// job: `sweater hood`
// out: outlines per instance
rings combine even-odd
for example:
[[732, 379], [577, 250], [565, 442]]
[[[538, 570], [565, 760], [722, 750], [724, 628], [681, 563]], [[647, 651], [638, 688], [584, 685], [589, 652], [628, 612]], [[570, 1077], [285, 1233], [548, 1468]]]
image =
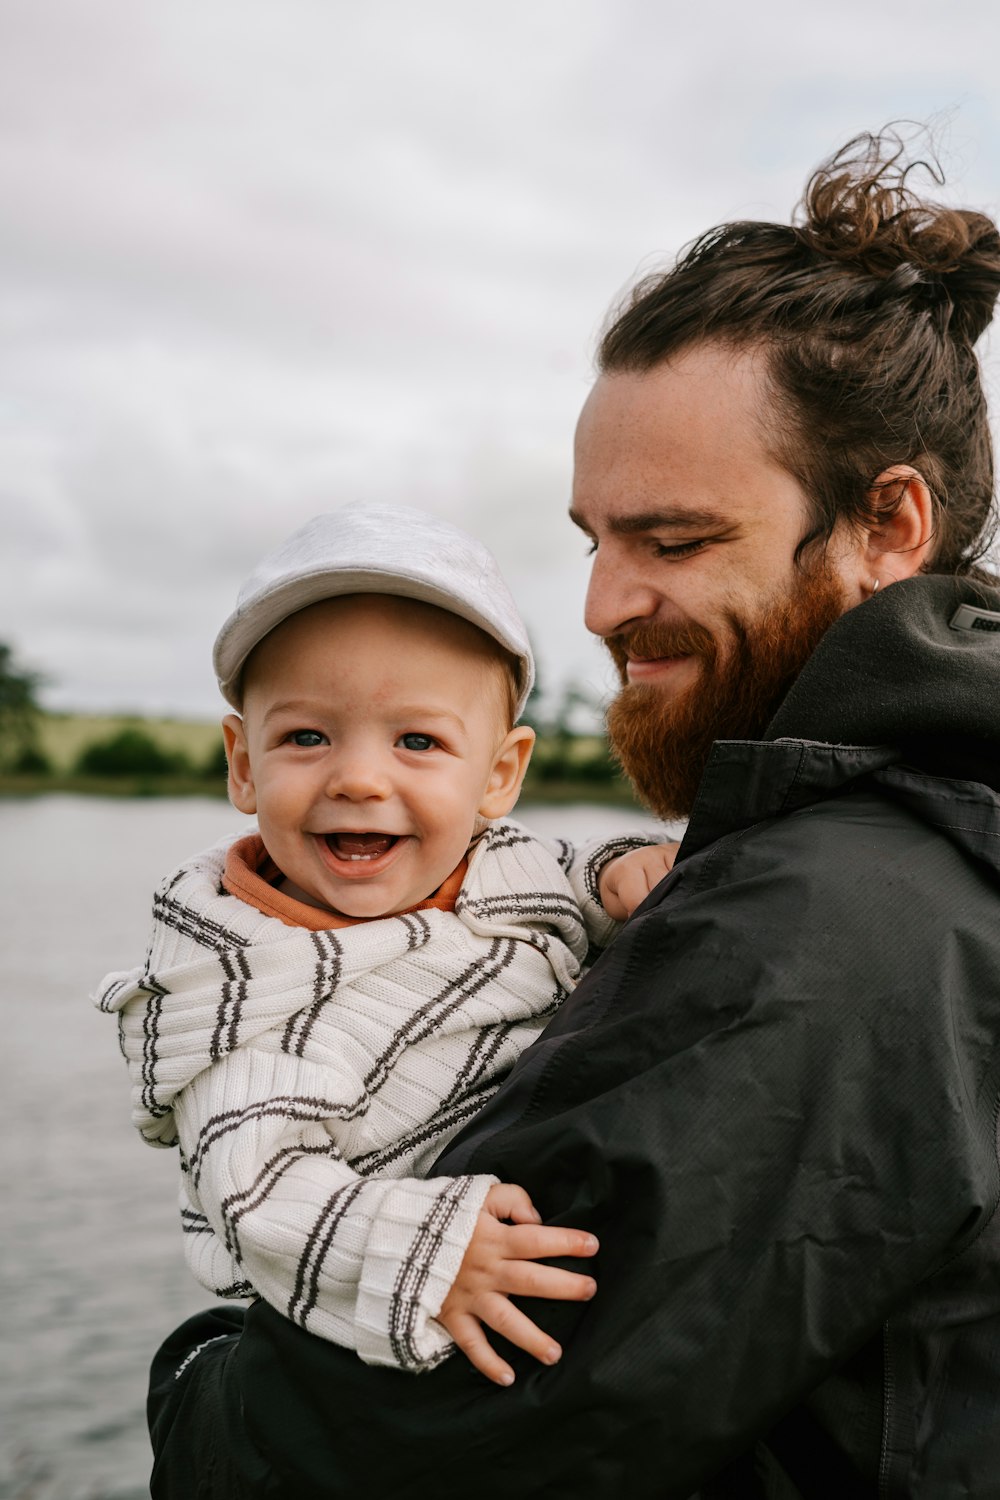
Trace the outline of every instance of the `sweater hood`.
[[225, 1054], [283, 1026], [291, 1039], [300, 1017], [308, 1019], [332, 995], [395, 963], [405, 963], [435, 936], [447, 933], [460, 914], [462, 926], [491, 941], [509, 939], [530, 944], [546, 956], [554, 990], [564, 993], [574, 986], [587, 950], [586, 930], [566, 874], [548, 847], [513, 821], [493, 822], [470, 852], [468, 870], [453, 914], [432, 909], [320, 932], [289, 926], [224, 891], [222, 880], [229, 840], [190, 860], [162, 883], [154, 898], [152, 936], [144, 965], [106, 975], [93, 998], [99, 1009], [119, 1016], [120, 1042], [132, 1075], [133, 1122], [151, 1144], [172, 1145], [177, 1141], [172, 1107], [177, 1094]]

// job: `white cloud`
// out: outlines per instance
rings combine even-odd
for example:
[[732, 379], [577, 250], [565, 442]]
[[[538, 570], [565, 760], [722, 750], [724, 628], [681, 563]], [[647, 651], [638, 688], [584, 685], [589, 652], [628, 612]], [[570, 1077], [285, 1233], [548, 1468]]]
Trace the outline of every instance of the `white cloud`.
[[786, 218], [811, 166], [851, 134], [894, 117], [947, 113], [956, 200], [996, 205], [1000, 166], [994, 59], [1000, 26], [985, 1], [806, 7], [788, 0], [696, 9], [647, 0], [514, 0], [492, 11], [457, 0], [380, 0], [364, 8], [338, 0], [87, 0], [6, 0], [0, 68], [0, 188], [7, 211], [0, 253], [0, 491], [5, 541], [0, 567], [0, 632], [53, 677], [52, 702], [213, 711], [208, 649], [244, 571], [284, 532], [322, 507], [387, 498], [422, 504], [481, 533], [500, 555], [538, 640], [546, 680], [603, 677], [579, 619], [587, 565], [563, 514], [569, 488], [571, 427], [588, 383], [592, 339], [617, 288], [713, 222], [743, 215]]

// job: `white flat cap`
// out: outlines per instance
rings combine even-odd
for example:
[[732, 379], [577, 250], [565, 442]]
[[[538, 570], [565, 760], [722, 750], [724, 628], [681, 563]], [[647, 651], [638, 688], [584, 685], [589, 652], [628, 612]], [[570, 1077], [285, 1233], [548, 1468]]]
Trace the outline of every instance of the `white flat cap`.
[[521, 714], [534, 680], [534, 663], [527, 632], [493, 555], [482, 544], [458, 528], [410, 507], [374, 505], [352, 507], [314, 517], [261, 561], [241, 587], [236, 608], [223, 625], [214, 645], [213, 661], [222, 694], [233, 707], [240, 708], [240, 674], [250, 652], [273, 629], [292, 614], [319, 601], [345, 594], [376, 593], [406, 597], [435, 605], [472, 623], [498, 642], [515, 658], [518, 668], [517, 716]]

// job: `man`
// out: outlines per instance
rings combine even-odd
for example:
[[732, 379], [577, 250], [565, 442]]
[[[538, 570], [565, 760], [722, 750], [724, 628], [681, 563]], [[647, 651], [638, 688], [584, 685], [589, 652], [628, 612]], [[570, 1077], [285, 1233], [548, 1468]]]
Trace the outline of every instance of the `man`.
[[624, 682], [608, 723], [626, 769], [657, 812], [691, 814], [678, 861], [480, 1116], [441, 1158], [443, 1172], [487, 1171], [524, 1184], [549, 1221], [594, 1230], [601, 1242], [594, 1302], [545, 1306], [545, 1324], [566, 1351], [556, 1369], [538, 1370], [509, 1350], [517, 1383], [498, 1393], [452, 1360], [420, 1380], [367, 1368], [256, 1303], [237, 1339], [238, 1314], [222, 1312], [176, 1334], [154, 1365], [150, 1412], [158, 1460], [153, 1495], [336, 1496], [759, 1497], [1000, 1496], [1000, 1165], [1000, 594], [977, 565], [991, 519], [992, 463], [973, 341], [988, 323], [1000, 282], [1000, 238], [990, 221], [917, 203], [876, 141], [814, 177], [801, 226], [728, 225], [698, 243], [671, 273], [639, 288], [603, 339], [600, 376], [578, 425], [573, 516], [595, 546], [586, 621], [607, 640]]

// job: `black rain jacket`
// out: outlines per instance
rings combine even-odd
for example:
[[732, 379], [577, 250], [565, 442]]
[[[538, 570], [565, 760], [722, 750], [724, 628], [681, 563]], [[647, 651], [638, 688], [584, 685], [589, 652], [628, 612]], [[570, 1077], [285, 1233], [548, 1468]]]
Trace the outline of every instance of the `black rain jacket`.
[[[717, 743], [674, 871], [649, 897], [483, 1112], [443, 1156], [443, 1170], [488, 1172], [524, 1184], [548, 1221], [593, 1229], [601, 1239], [592, 1304], [526, 1304], [566, 1351], [553, 1370], [505, 1348], [519, 1375], [509, 1391], [485, 1383], [460, 1356], [422, 1377], [363, 1366], [354, 1355], [311, 1337], [260, 1302], [246, 1314], [221, 1309], [178, 1331], [156, 1358], [150, 1401], [156, 1499], [314, 1500], [360, 1494], [375, 1500], [628, 1497], [632, 1500], [819, 1500], [852, 1497], [1000, 1498], [1000, 1175], [1000, 634], [981, 612], [962, 630], [950, 625], [961, 602], [1000, 612], [1000, 593], [944, 577], [898, 583], [842, 617], [827, 633], [761, 742]], [[215, 1337], [175, 1379], [175, 1369], [195, 1345]]]

